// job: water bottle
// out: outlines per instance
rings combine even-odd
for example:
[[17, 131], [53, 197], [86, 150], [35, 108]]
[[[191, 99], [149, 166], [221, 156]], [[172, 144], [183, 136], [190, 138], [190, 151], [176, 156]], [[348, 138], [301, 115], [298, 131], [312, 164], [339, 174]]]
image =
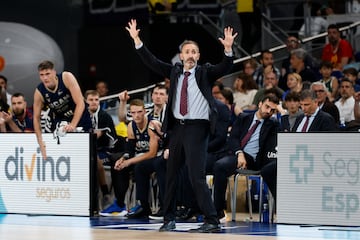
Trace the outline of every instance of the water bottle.
[[340, 129], [345, 129], [346, 125], [345, 124], [345, 119], [346, 118], [342, 117], [340, 119]]
[[252, 207], [254, 208], [252, 208], [254, 212], [258, 212], [260, 211], [259, 206], [259, 196], [258, 194], [254, 194], [254, 201], [252, 203]]
[[263, 205], [262, 218], [262, 222], [265, 223], [269, 223], [269, 207], [267, 203], [264, 203]]

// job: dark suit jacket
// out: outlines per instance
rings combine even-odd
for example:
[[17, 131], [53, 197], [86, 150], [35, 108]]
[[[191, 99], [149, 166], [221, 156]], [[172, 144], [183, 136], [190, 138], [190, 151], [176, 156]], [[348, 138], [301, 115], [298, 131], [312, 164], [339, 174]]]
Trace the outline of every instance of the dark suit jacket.
[[[176, 94], [176, 88], [179, 76], [183, 73], [183, 65], [179, 63], [176, 63], [175, 66], [171, 64], [162, 61], [158, 59], [149, 51], [145, 45], [137, 50], [137, 52], [144, 63], [146, 65], [152, 70], [158, 74], [162, 76], [170, 79], [170, 85], [168, 101], [165, 118], [162, 125], [164, 133], [169, 131], [173, 126], [175, 122], [175, 119], [171, 108], [174, 94]], [[224, 54], [223, 60], [219, 63], [215, 65], [207, 64], [197, 66], [195, 72], [195, 77], [199, 88], [201, 92], [205, 98], [208, 102], [210, 107], [210, 114], [209, 118], [210, 120], [211, 132], [214, 133], [217, 116], [217, 110], [215, 104], [215, 100], [212, 95], [212, 87], [214, 82], [221, 77], [230, 71], [233, 65], [233, 57], [228, 57]]]
[[321, 109], [323, 111], [328, 113], [334, 118], [335, 122], [335, 123], [338, 127], [340, 123], [340, 118], [339, 111], [335, 104], [331, 102], [330, 101], [327, 97]]
[[[272, 118], [268, 118], [270, 119], [265, 119], [260, 131], [259, 146], [259, 150], [255, 160], [255, 162], [250, 155], [244, 152], [247, 163], [248, 169], [257, 170], [261, 169], [261, 167], [265, 165], [274, 159], [274, 155], [277, 144], [277, 133], [279, 129], [279, 124], [276, 119]], [[253, 119], [255, 113], [241, 113], [238, 117], [234, 123], [231, 131], [228, 143], [229, 150], [229, 154], [235, 154], [238, 150], [242, 150], [240, 146], [242, 138], [245, 136], [249, 129]]]
[[[329, 114], [321, 110], [319, 110], [319, 111], [315, 117], [309, 128], [308, 132], [313, 132], [332, 131], [337, 131], [337, 128], [334, 120], [332, 116]], [[296, 118], [294, 126], [291, 130], [290, 127], [288, 119], [288, 115], [284, 115], [281, 117], [282, 125], [282, 130], [285, 131], [292, 132], [296, 132], [296, 131], [302, 120], [305, 116], [303, 113]]]
[[215, 103], [218, 110], [218, 117], [216, 121], [216, 126], [215, 131], [214, 133], [210, 135], [209, 139], [208, 148], [208, 152], [213, 152], [224, 151], [225, 144], [227, 139], [228, 128], [230, 125], [230, 121], [231, 113], [229, 109], [226, 105], [221, 102], [215, 99]]

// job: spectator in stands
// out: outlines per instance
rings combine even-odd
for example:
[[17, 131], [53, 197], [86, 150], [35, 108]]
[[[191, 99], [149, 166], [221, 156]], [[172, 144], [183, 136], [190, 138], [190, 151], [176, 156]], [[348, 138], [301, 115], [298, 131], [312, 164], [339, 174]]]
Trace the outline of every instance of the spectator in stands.
[[7, 85], [8, 81], [6, 77], [4, 75], [0, 75], [0, 90], [5, 92], [6, 98], [6, 102], [9, 106], [11, 103], [11, 96], [12, 96], [7, 90]]
[[[297, 37], [293, 35], [289, 35], [286, 41], [286, 49], [288, 53], [288, 57], [282, 61], [281, 70], [281, 76], [279, 80], [279, 87], [283, 89], [284, 91], [287, 90], [287, 76], [288, 74], [293, 72], [294, 71], [290, 63], [291, 55], [291, 51], [296, 49], [301, 48], [301, 42]], [[317, 64], [315, 60], [308, 54], [307, 54], [304, 61], [305, 63], [306, 68], [309, 68], [313, 70], [317, 69]]]
[[257, 70], [258, 65], [255, 59], [254, 58], [250, 58], [250, 59], [244, 61], [243, 64], [243, 73], [245, 73], [247, 75], [252, 77], [252, 80], [254, 75], [256, 68]]
[[[286, 46], [286, 49], [288, 53], [289, 54], [287, 58], [282, 61], [281, 70], [281, 77], [283, 77], [287, 75], [288, 73], [292, 72], [292, 69], [290, 64], [291, 52], [292, 50], [300, 48], [301, 44], [300, 40], [296, 37], [292, 35], [289, 35], [285, 42]], [[284, 85], [286, 85], [286, 80], [285, 78]]]
[[[109, 91], [107, 82], [103, 81], [98, 81], [96, 84], [96, 91], [99, 93], [100, 97], [100, 98], [105, 97], [108, 95]], [[100, 105], [102, 110], [106, 110], [107, 108], [111, 108], [116, 106], [117, 102], [117, 100], [115, 99], [109, 99], [105, 100], [101, 100], [100, 102]]]
[[301, 77], [303, 82], [306, 81], [314, 82], [318, 80], [316, 75], [312, 69], [310, 67], [306, 66], [305, 61], [307, 54], [307, 53], [303, 48], [299, 48], [291, 51], [291, 56], [290, 60], [291, 68], [294, 70], [292, 71], [298, 73]]
[[260, 62], [261, 64], [262, 65], [258, 66], [253, 75], [254, 79], [260, 88], [264, 87], [264, 83], [263, 79], [265, 74], [272, 71], [277, 75], [276, 77], [278, 80], [280, 76], [280, 72], [279, 69], [274, 66], [274, 61], [272, 52], [271, 52], [268, 50], [264, 50], [263, 52], [262, 50], [260, 57]]
[[110, 155], [114, 147], [117, 140], [113, 121], [110, 115], [100, 108], [100, 97], [99, 93], [95, 90], [89, 90], [85, 92], [85, 98], [91, 116], [92, 122], [93, 131], [96, 135], [97, 139], [97, 169], [99, 186], [102, 193], [102, 201], [101, 208], [104, 209], [108, 207], [111, 203], [111, 199], [109, 189], [106, 181], [104, 165], [110, 165]]
[[[275, 112], [279, 103], [279, 99], [274, 95], [266, 95], [260, 102], [256, 112], [242, 114], [238, 117], [233, 125], [228, 142], [228, 155], [216, 161], [214, 168], [214, 201], [218, 215], [219, 220], [224, 216], [224, 209], [226, 209], [225, 196], [229, 176], [235, 173], [236, 169], [243, 168], [241, 169], [261, 170], [261, 174], [268, 185], [271, 192], [276, 200], [276, 160], [270, 157], [275, 151], [277, 144], [277, 134], [279, 125], [276, 119], [271, 117]], [[247, 136], [247, 132], [253, 132], [251, 135]], [[250, 130], [255, 128], [255, 130]]]
[[288, 113], [280, 108], [277, 108], [281, 115], [281, 121], [282, 125], [281, 126], [283, 131], [300, 132], [306, 132], [329, 131], [336, 131], [337, 127], [333, 118], [331, 115], [321, 110], [318, 105], [316, 93], [310, 90], [303, 90], [300, 95], [300, 103], [303, 114], [302, 114], [296, 118], [294, 125], [291, 129], [290, 125]]
[[256, 94], [253, 101], [252, 105], [248, 108], [251, 110], [252, 110], [256, 109], [261, 100], [262, 99], [263, 99], [265, 95], [271, 92], [272, 93], [274, 93], [279, 99], [284, 93], [284, 91], [280, 88], [278, 86], [279, 81], [278, 76], [275, 71], [269, 71], [271, 72], [264, 73], [264, 87], [259, 89]]
[[284, 101], [287, 94], [288, 94], [291, 92], [295, 92], [300, 93], [302, 89], [302, 79], [300, 75], [296, 73], [291, 73], [287, 75], [287, 82], [288, 90], [284, 92], [284, 93], [282, 96], [282, 100]]
[[341, 34], [338, 28], [335, 24], [330, 24], [327, 29], [328, 35], [328, 39], [329, 43], [324, 46], [321, 57], [322, 61], [330, 61], [333, 65], [336, 70], [342, 71], [344, 66], [350, 62], [353, 58], [353, 50], [351, 44], [346, 40], [341, 38]]
[[234, 101], [237, 107], [238, 107], [242, 110], [246, 110], [251, 106], [255, 96], [258, 90], [258, 87], [256, 83], [251, 76], [244, 73], [240, 73], [236, 78], [234, 81], [233, 86], [234, 91], [233, 95], [234, 97]]
[[335, 104], [339, 111], [340, 117], [340, 125], [346, 127], [351, 121], [355, 120], [354, 109], [354, 107], [357, 107], [355, 103], [354, 94], [354, 90], [352, 82], [348, 79], [347, 78], [343, 78], [340, 84], [340, 98], [339, 100], [335, 102]]
[[222, 82], [218, 80], [216, 81], [215, 81], [212, 87], [212, 95], [214, 98], [218, 98], [221, 94], [221, 92], [224, 88], [224, 86]]
[[308, 37], [317, 35], [318, 34], [326, 31], [328, 26], [329, 25], [327, 20], [326, 19], [326, 14], [327, 16], [325, 9], [320, 6], [320, 4], [314, 4], [314, 2], [311, 6], [311, 15], [310, 19], [309, 24], [310, 29], [308, 34], [306, 34], [305, 29], [305, 23], [302, 25], [300, 29], [298, 34], [300, 39], [301, 38]]
[[34, 132], [33, 123], [33, 115], [31, 109], [27, 108], [27, 103], [23, 94], [21, 93], [16, 93], [12, 95], [11, 100], [11, 109], [12, 109], [11, 113], [3, 112], [2, 113], [5, 120], [6, 126], [6, 131], [9, 132]]
[[324, 83], [327, 89], [329, 96], [328, 96], [330, 101], [333, 102], [337, 99], [339, 85], [339, 81], [336, 77], [331, 75], [332, 73], [333, 68], [333, 64], [331, 62], [327, 61], [322, 61], [320, 65], [320, 72], [322, 76], [322, 77], [320, 80], [320, 82]]
[[354, 87], [355, 92], [359, 92], [360, 90], [360, 86], [358, 76], [358, 71], [354, 68], [348, 68], [343, 70], [344, 77], [345, 77], [351, 81]]
[[360, 13], [360, 0], [352, 0], [351, 7], [351, 13]]
[[64, 127], [64, 132], [72, 132], [77, 131], [77, 127], [82, 127], [83, 132], [91, 130], [92, 126], [90, 115], [85, 105], [84, 99], [79, 84], [71, 72], [63, 72], [59, 74], [56, 73], [54, 64], [49, 61], [44, 61], [39, 64], [38, 69], [39, 75], [41, 82], [37, 87], [34, 94], [34, 99], [33, 110], [34, 114], [33, 118], [34, 128], [43, 159], [46, 159], [46, 146], [42, 136], [42, 131], [40, 123], [41, 117], [41, 112], [45, 105], [50, 108], [53, 115], [52, 121], [53, 121], [52, 127], [56, 127], [61, 121], [66, 121], [67, 123]]
[[292, 129], [295, 123], [296, 118], [301, 114], [303, 113], [300, 107], [300, 92], [292, 91], [285, 96], [284, 104], [287, 111], [289, 115], [289, 119], [290, 129]]
[[316, 94], [317, 98], [318, 105], [321, 110], [328, 113], [333, 117], [337, 127], [338, 125], [339, 127], [340, 121], [339, 110], [338, 109], [333, 102], [330, 101], [327, 93], [327, 89], [324, 83], [318, 81], [311, 84], [311, 88], [310, 89]]

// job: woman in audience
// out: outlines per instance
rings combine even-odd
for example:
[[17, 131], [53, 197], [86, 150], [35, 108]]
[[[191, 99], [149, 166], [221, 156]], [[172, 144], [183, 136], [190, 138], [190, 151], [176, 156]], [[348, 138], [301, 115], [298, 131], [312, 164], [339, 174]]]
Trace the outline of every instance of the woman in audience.
[[287, 84], [288, 90], [284, 92], [284, 93], [282, 96], [282, 100], [284, 101], [287, 94], [291, 92], [295, 92], [300, 93], [302, 89], [302, 78], [299, 74], [295, 73], [289, 73], [287, 77]]
[[248, 75], [244, 73], [240, 73], [236, 79], [235, 80], [233, 86], [234, 91], [233, 95], [236, 106], [242, 110], [247, 110], [252, 103], [255, 95], [258, 89], [258, 87], [256, 83], [251, 76]]
[[243, 72], [248, 75], [252, 77], [253, 77], [255, 71], [258, 65], [255, 59], [253, 58], [246, 60], [243, 62]]

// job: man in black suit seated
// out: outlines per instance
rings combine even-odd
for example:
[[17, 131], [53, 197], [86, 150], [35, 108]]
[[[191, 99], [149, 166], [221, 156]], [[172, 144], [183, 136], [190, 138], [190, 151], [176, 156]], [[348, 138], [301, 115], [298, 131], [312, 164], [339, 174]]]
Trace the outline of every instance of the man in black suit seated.
[[317, 95], [314, 91], [308, 90], [303, 90], [300, 95], [300, 105], [304, 113], [298, 116], [292, 129], [290, 129], [287, 112], [279, 106], [278, 110], [281, 114], [282, 130], [290, 132], [313, 132], [334, 131], [338, 130], [333, 117], [329, 114], [321, 110], [318, 105]]
[[[228, 155], [216, 161], [214, 165], [214, 201], [219, 219], [223, 218], [225, 206], [225, 197], [227, 182], [227, 178], [231, 175], [235, 173], [236, 169], [240, 168], [254, 170], [261, 170], [261, 174], [274, 197], [276, 194], [276, 168], [275, 149], [277, 145], [277, 133], [279, 128], [279, 124], [276, 119], [272, 117], [276, 110], [280, 100], [273, 94], [264, 96], [258, 105], [258, 110], [253, 113], [244, 113], [240, 114], [233, 124], [228, 143]], [[251, 134], [247, 133], [254, 132]]]

